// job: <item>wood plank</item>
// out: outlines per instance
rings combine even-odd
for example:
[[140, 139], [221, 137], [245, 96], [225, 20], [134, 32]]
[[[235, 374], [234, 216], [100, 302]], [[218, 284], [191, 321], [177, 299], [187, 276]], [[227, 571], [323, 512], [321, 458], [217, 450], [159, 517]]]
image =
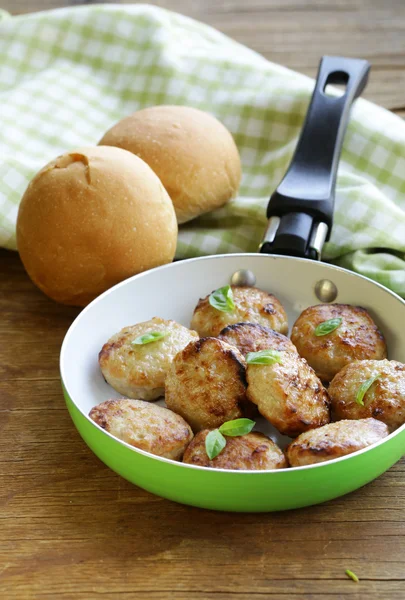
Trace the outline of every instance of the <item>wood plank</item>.
[[[0, 250], [0, 597], [8, 600], [33, 599], [90, 600], [102, 597], [117, 600], [227, 600], [278, 599], [315, 600], [335, 599], [402, 600], [405, 596], [403, 557], [405, 550], [405, 459], [378, 479], [354, 493], [319, 506], [284, 513], [264, 514], [228, 514], [202, 510], [166, 501], [128, 483], [103, 465], [89, 450], [76, 431], [65, 408], [59, 380], [58, 357], [63, 336], [80, 309], [57, 305], [38, 291], [25, 274], [17, 254]], [[405, 116], [405, 11], [401, 0], [250, 0], [194, 0], [159, 0], [156, 4], [206, 22], [276, 62], [314, 77], [320, 56], [325, 53], [367, 57], [374, 64], [366, 97]], [[2, 8], [17, 13], [68, 5], [64, 0], [3, 0]], [[358, 585], [346, 577], [345, 568], [350, 568], [362, 579]]]

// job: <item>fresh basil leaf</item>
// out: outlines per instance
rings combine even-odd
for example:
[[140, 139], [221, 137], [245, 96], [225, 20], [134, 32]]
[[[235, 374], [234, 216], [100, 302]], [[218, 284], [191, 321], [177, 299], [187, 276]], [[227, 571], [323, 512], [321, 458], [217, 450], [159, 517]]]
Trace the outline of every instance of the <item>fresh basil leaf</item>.
[[209, 302], [212, 307], [222, 312], [232, 312], [235, 308], [231, 286], [227, 285], [212, 292], [209, 297]]
[[345, 572], [345, 574], [355, 582], [358, 583], [359, 581], [359, 579], [355, 573], [348, 569]]
[[160, 340], [166, 336], [168, 332], [162, 331], [152, 331], [137, 337], [137, 338], [130, 343], [133, 345], [143, 345], [151, 343]]
[[323, 336], [328, 334], [332, 332], [340, 326], [342, 322], [342, 318], [340, 317], [338, 318], [334, 318], [323, 322], [318, 325], [315, 329], [314, 334], [319, 337], [319, 336]]
[[381, 375], [377, 375], [368, 379], [361, 384], [357, 392], [356, 399], [356, 403], [362, 406], [366, 406], [364, 403], [364, 397], [369, 389], [376, 380], [380, 379]]
[[252, 364], [271, 365], [277, 363], [282, 363], [281, 357], [281, 353], [278, 351], [269, 349], [265, 350], [256, 352], [249, 352], [246, 356], [246, 360], [247, 364]]
[[219, 432], [225, 435], [230, 437], [241, 436], [245, 435], [251, 432], [256, 422], [246, 418], [240, 418], [234, 420], [228, 421], [222, 424], [219, 428]]
[[205, 440], [205, 446], [207, 454], [210, 460], [214, 459], [215, 457], [219, 455], [226, 445], [226, 441], [224, 437], [217, 428], [214, 430], [209, 432]]

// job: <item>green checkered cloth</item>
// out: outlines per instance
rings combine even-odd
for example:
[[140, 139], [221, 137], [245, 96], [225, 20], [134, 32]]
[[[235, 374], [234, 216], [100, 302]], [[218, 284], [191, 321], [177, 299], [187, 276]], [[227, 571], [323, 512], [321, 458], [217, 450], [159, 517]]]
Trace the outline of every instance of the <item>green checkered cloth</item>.
[[[212, 113], [232, 132], [240, 151], [243, 168], [243, 177], [238, 197], [226, 207], [181, 226], [177, 251], [178, 258], [220, 253], [255, 252], [266, 225], [265, 211], [270, 194], [280, 181], [288, 166], [302, 125], [314, 83], [311, 79], [274, 64], [209, 27], [185, 17], [149, 5], [101, 6], [69, 8], [12, 18], [2, 10], [0, 17], [0, 246], [16, 249], [15, 226], [19, 201], [30, 179], [45, 164], [59, 154], [79, 146], [96, 144], [106, 130], [119, 119], [143, 107], [160, 104], [182, 104], [196, 107]], [[405, 123], [391, 113], [364, 100], [359, 100], [354, 107], [343, 150], [337, 185], [335, 221], [331, 240], [324, 248], [324, 259], [354, 270], [376, 280], [405, 297]]]

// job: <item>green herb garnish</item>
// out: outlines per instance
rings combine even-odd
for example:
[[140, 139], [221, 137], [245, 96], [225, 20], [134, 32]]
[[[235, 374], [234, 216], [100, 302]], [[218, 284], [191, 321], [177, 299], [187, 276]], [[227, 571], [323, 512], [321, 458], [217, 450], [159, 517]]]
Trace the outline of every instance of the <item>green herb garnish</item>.
[[249, 433], [253, 429], [255, 422], [249, 419], [243, 418], [232, 420], [224, 423], [217, 429], [210, 431], [206, 437], [205, 444], [206, 452], [210, 460], [211, 460], [220, 454], [225, 447], [227, 442], [224, 435], [231, 437], [242, 436]]
[[247, 364], [251, 364], [270, 365], [277, 363], [282, 363], [281, 358], [281, 353], [278, 351], [269, 349], [265, 350], [256, 352], [249, 352], [246, 356], [246, 360]]
[[322, 336], [326, 335], [332, 332], [340, 326], [342, 322], [342, 318], [340, 317], [338, 318], [334, 318], [323, 322], [318, 325], [315, 329], [314, 334], [319, 337]]
[[209, 302], [212, 307], [219, 311], [228, 313], [234, 311], [235, 307], [232, 290], [230, 285], [227, 285], [212, 292], [209, 297]]
[[226, 445], [226, 441], [224, 437], [217, 428], [214, 430], [209, 432], [205, 440], [205, 446], [207, 454], [210, 460], [214, 459], [215, 457], [219, 455]]
[[250, 433], [254, 426], [255, 422], [249, 419], [245, 418], [241, 418], [233, 420], [223, 423], [219, 428], [219, 432], [224, 435], [231, 437], [240, 436]]
[[142, 335], [138, 337], [130, 343], [133, 345], [143, 345], [151, 343], [160, 340], [166, 336], [168, 332], [162, 331], [153, 331]]
[[364, 397], [369, 389], [376, 380], [380, 379], [381, 375], [377, 375], [368, 379], [361, 384], [357, 392], [356, 399], [356, 403], [362, 406], [366, 406], [364, 403]]
[[348, 569], [345, 572], [345, 574], [355, 582], [358, 583], [359, 581], [359, 579], [355, 573]]

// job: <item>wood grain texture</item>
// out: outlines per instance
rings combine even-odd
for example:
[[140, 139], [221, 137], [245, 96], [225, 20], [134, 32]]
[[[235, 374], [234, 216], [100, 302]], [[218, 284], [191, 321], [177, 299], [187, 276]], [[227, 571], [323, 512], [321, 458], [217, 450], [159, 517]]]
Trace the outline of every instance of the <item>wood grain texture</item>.
[[[382, 477], [357, 492], [321, 506], [284, 513], [253, 515], [216, 513], [182, 506], [163, 500], [129, 484], [105, 467], [87, 448], [72, 425], [61, 394], [58, 369], [58, 355], [63, 336], [79, 310], [57, 305], [42, 295], [28, 279], [16, 254], [0, 250], [0, 597], [9, 600], [40, 598], [49, 599], [184, 600], [275, 599], [317, 600], [335, 598], [378, 600], [405, 598], [405, 574], [402, 561], [405, 550], [405, 461], [400, 462]], [[405, 8], [402, 0], [249, 0], [163, 0], [157, 4], [204, 21], [265, 55], [270, 59], [313, 76], [321, 54], [341, 54], [369, 58], [374, 66], [366, 97], [400, 113], [405, 109]], [[61, 0], [2, 0], [2, 8], [18, 13], [68, 5]], [[344, 575], [348, 567], [362, 579], [357, 585]]]

